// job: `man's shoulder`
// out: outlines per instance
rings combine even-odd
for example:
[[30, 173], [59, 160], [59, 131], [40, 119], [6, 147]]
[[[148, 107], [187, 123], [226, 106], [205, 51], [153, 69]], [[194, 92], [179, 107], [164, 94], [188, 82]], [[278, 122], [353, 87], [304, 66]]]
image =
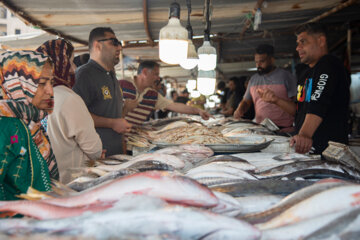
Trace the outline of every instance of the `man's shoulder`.
[[340, 59], [333, 55], [329, 54], [327, 54], [320, 58], [320, 59], [316, 65], [315, 68], [328, 68], [329, 70], [333, 68], [333, 67], [337, 68], [342, 67], [340, 68], [345, 68], [340, 60]]

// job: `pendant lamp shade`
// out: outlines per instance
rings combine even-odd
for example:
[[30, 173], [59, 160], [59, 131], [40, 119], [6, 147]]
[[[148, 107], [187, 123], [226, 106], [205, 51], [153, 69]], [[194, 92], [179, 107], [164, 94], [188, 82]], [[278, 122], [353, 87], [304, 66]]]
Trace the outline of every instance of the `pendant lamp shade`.
[[179, 19], [180, 15], [180, 5], [177, 3], [172, 3], [170, 7], [170, 18], [168, 24], [160, 30], [159, 39], [159, 56], [160, 60], [166, 63], [171, 64], [179, 64], [183, 60], [187, 58], [188, 46], [187, 36], [188, 36], [187, 30], [183, 27], [182, 27]]
[[214, 47], [212, 47], [209, 41], [204, 40], [204, 42], [202, 46], [198, 49], [198, 53], [199, 61], [198, 66], [199, 70], [207, 71], [214, 70], [216, 66], [217, 57], [216, 50]]
[[197, 84], [197, 88], [200, 93], [204, 95], [211, 95], [215, 92], [216, 78], [216, 74], [214, 70], [210, 71], [204, 71], [200, 70], [198, 73]]
[[187, 58], [180, 62], [180, 66], [185, 69], [191, 69], [195, 68], [198, 63], [199, 57], [198, 59], [198, 55], [195, 49], [195, 47], [191, 39], [188, 39], [188, 45]]

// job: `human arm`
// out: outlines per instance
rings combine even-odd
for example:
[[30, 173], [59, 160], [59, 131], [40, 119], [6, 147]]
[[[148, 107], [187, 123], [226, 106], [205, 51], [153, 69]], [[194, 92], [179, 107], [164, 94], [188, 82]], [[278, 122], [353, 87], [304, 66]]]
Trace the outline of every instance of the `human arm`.
[[296, 110], [296, 105], [294, 101], [290, 101], [280, 98], [277, 96], [275, 94], [272, 90], [268, 89], [269, 88], [261, 89], [260, 88], [256, 90], [259, 95], [263, 101], [268, 102], [274, 104], [278, 106], [283, 110], [294, 117]]
[[124, 118], [108, 118], [96, 115], [97, 114], [90, 113], [95, 125], [95, 127], [109, 128], [120, 134], [122, 133], [126, 133], [131, 131], [132, 124], [128, 123]]
[[235, 111], [233, 115], [235, 119], [240, 119], [249, 109], [253, 103], [252, 104], [252, 100], [243, 99], [240, 103], [239, 105]]
[[306, 114], [304, 122], [298, 134], [292, 137], [290, 141], [290, 145], [291, 147], [295, 145], [295, 151], [299, 153], [306, 153], [310, 151], [313, 143], [312, 138], [316, 130], [319, 126], [323, 120], [322, 118], [314, 114]]
[[211, 116], [209, 113], [201, 109], [193, 107], [180, 103], [172, 102], [166, 106], [166, 109], [175, 112], [187, 114], [200, 115], [204, 120], [208, 120]]

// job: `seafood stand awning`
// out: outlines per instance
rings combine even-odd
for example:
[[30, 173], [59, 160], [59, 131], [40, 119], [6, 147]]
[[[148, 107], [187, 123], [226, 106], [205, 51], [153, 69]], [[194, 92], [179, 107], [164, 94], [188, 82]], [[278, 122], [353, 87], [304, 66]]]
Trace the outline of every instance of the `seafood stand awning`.
[[[254, 67], [253, 54], [256, 46], [261, 43], [268, 43], [274, 45], [276, 52], [277, 65], [282, 67], [291, 66], [293, 61], [298, 62], [295, 50], [295, 37], [293, 33], [294, 27], [299, 24], [311, 21], [320, 21], [327, 24], [330, 28], [329, 46], [331, 51], [342, 57], [347, 40], [347, 32], [350, 27], [352, 34], [351, 44], [352, 48], [351, 59], [352, 71], [359, 71], [360, 67], [359, 50], [359, 19], [360, 5], [358, 0], [299, 1], [295, 0], [286, 1], [282, 0], [263, 1], [246, 0], [242, 1], [234, 0], [211, 1], [212, 12], [211, 19], [211, 42], [217, 51], [219, 65], [217, 69], [220, 77], [225, 79], [241, 74], [252, 74], [247, 70]], [[3, 4], [9, 8], [29, 25], [42, 29], [50, 35], [64, 37], [76, 44], [78, 53], [87, 51], [87, 41], [90, 30], [99, 26], [109, 26], [114, 30], [118, 38], [123, 41], [125, 58], [124, 62], [125, 76], [131, 76], [138, 60], [159, 60], [158, 48], [159, 30], [168, 23], [169, 8], [171, 1], [162, 0], [154, 1], [141, 0], [125, 1], [111, 0], [97, 1], [75, 0], [53, 1], [31, 0], [2, 0]], [[202, 45], [205, 25], [204, 0], [191, 0], [191, 23], [194, 34], [194, 44], [197, 48]], [[44, 38], [37, 37], [32, 40], [0, 40], [1, 49], [17, 49], [21, 46], [25, 48], [34, 49], [42, 43]], [[161, 75], [174, 77], [180, 81], [187, 81], [191, 75], [191, 71], [183, 69], [177, 65], [173, 66], [162, 64]], [[256, 31], [253, 27], [254, 15], [256, 8], [261, 8], [262, 16], [261, 23]], [[187, 13], [186, 0], [181, 0], [181, 17], [182, 26], [186, 26]], [[121, 72], [121, 63], [117, 68]]]
[[[239, 239], [360, 239], [360, 164], [359, 149], [331, 142], [322, 159], [319, 155], [296, 154], [289, 144], [289, 136], [281, 133], [268, 122], [260, 124], [245, 120], [236, 120], [219, 116], [206, 122], [195, 117], [179, 116], [167, 119], [151, 121], [136, 129], [128, 142], [133, 148], [134, 156], [116, 155], [94, 161], [89, 161], [86, 168], [69, 169], [73, 179], [67, 186], [54, 181], [53, 191], [44, 193], [31, 189], [20, 197], [26, 200], [0, 202], [0, 215], [5, 216], [20, 214], [25, 218], [0, 218], [0, 239], [30, 238], [35, 239]], [[298, 24], [310, 21], [322, 21], [332, 28], [330, 45], [335, 53], [341, 52], [347, 40], [344, 36], [351, 29], [353, 52], [351, 56], [352, 70], [359, 69], [359, 1], [348, 0], [310, 1], [284, 0], [264, 1], [247, 1], [228, 0], [224, 1], [212, 1], [212, 41], [218, 50], [218, 73], [225, 78], [247, 72], [253, 65], [253, 51], [258, 43], [272, 43], [277, 50], [277, 63], [283, 67], [297, 61], [293, 28]], [[25, 48], [32, 49], [56, 35], [66, 38], [75, 44], [77, 53], [86, 52], [88, 32], [96, 26], [111, 26], [124, 44], [125, 64], [125, 73], [131, 75], [134, 68], [133, 63], [143, 59], [159, 60], [157, 41], [160, 29], [167, 23], [170, 1], [119, 1], [111, 0], [97, 1], [75, 0], [54, 1], [32, 0], [2, 0], [3, 4], [29, 24], [44, 29], [43, 33], [16, 39], [9, 37], [0, 39], [2, 50]], [[203, 36], [204, 1], [192, 0], [191, 22], [196, 36]], [[162, 75], [169, 75], [183, 81], [191, 75], [190, 71], [162, 63]], [[254, 9], [260, 8], [263, 16], [260, 28], [255, 31], [252, 26]], [[180, 2], [182, 9], [181, 20], [186, 21], [186, 0]], [[193, 40], [197, 47], [202, 44], [202, 37]]]

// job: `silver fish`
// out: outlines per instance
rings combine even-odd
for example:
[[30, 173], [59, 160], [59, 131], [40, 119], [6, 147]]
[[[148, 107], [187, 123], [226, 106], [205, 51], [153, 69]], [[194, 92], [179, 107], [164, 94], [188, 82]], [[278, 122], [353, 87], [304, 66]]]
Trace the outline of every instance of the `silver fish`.
[[[115, 207], [100, 213], [91, 214], [60, 220], [37, 221], [17, 222], [17, 227], [14, 226], [10, 229], [12, 233], [19, 231], [30, 233], [35, 230], [40, 230], [49, 233], [55, 233], [59, 232], [63, 235], [72, 235], [89, 237], [93, 237], [97, 239], [106, 239], [119, 237], [124, 238], [130, 236], [138, 239], [147, 236], [175, 236], [179, 239], [200, 239], [217, 232], [221, 232], [225, 239], [229, 239], [229, 235], [235, 239], [254, 240], [259, 239], [261, 234], [256, 228], [245, 222], [216, 214], [204, 211], [177, 206], [170, 206], [166, 207], [151, 207], [147, 209], [133, 209], [127, 210], [123, 208], [119, 210]], [[3, 229], [3, 221], [0, 220], [0, 229]], [[131, 200], [136, 203], [139, 202], [134, 198]]]
[[265, 211], [247, 215], [243, 216], [239, 216], [240, 218], [245, 220], [253, 224], [267, 221], [272, 218], [278, 215], [291, 207], [304, 200], [314, 195], [326, 190], [339, 186], [342, 186], [348, 183], [338, 180], [328, 179], [330, 180], [323, 180], [309, 186], [303, 188], [291, 194], [284, 198], [277, 204], [271, 208]]
[[70, 207], [86, 205], [99, 201], [116, 201], [122, 196], [130, 194], [140, 194], [157, 197], [161, 198], [170, 202], [175, 202], [187, 205], [203, 207], [213, 207], [218, 204], [218, 200], [214, 194], [209, 189], [190, 179], [163, 171], [149, 171], [147, 172], [139, 173], [111, 181], [91, 189], [87, 191], [81, 192], [75, 195], [67, 197], [41, 200], [42, 201], [51, 204]]
[[281, 214], [262, 224], [257, 225], [260, 229], [264, 230], [268, 229], [275, 228], [286, 225], [295, 223], [318, 216], [335, 212], [344, 210], [348, 208], [356, 209], [360, 207], [360, 185], [346, 185], [337, 187], [318, 193], [313, 196], [302, 201], [283, 212]]

